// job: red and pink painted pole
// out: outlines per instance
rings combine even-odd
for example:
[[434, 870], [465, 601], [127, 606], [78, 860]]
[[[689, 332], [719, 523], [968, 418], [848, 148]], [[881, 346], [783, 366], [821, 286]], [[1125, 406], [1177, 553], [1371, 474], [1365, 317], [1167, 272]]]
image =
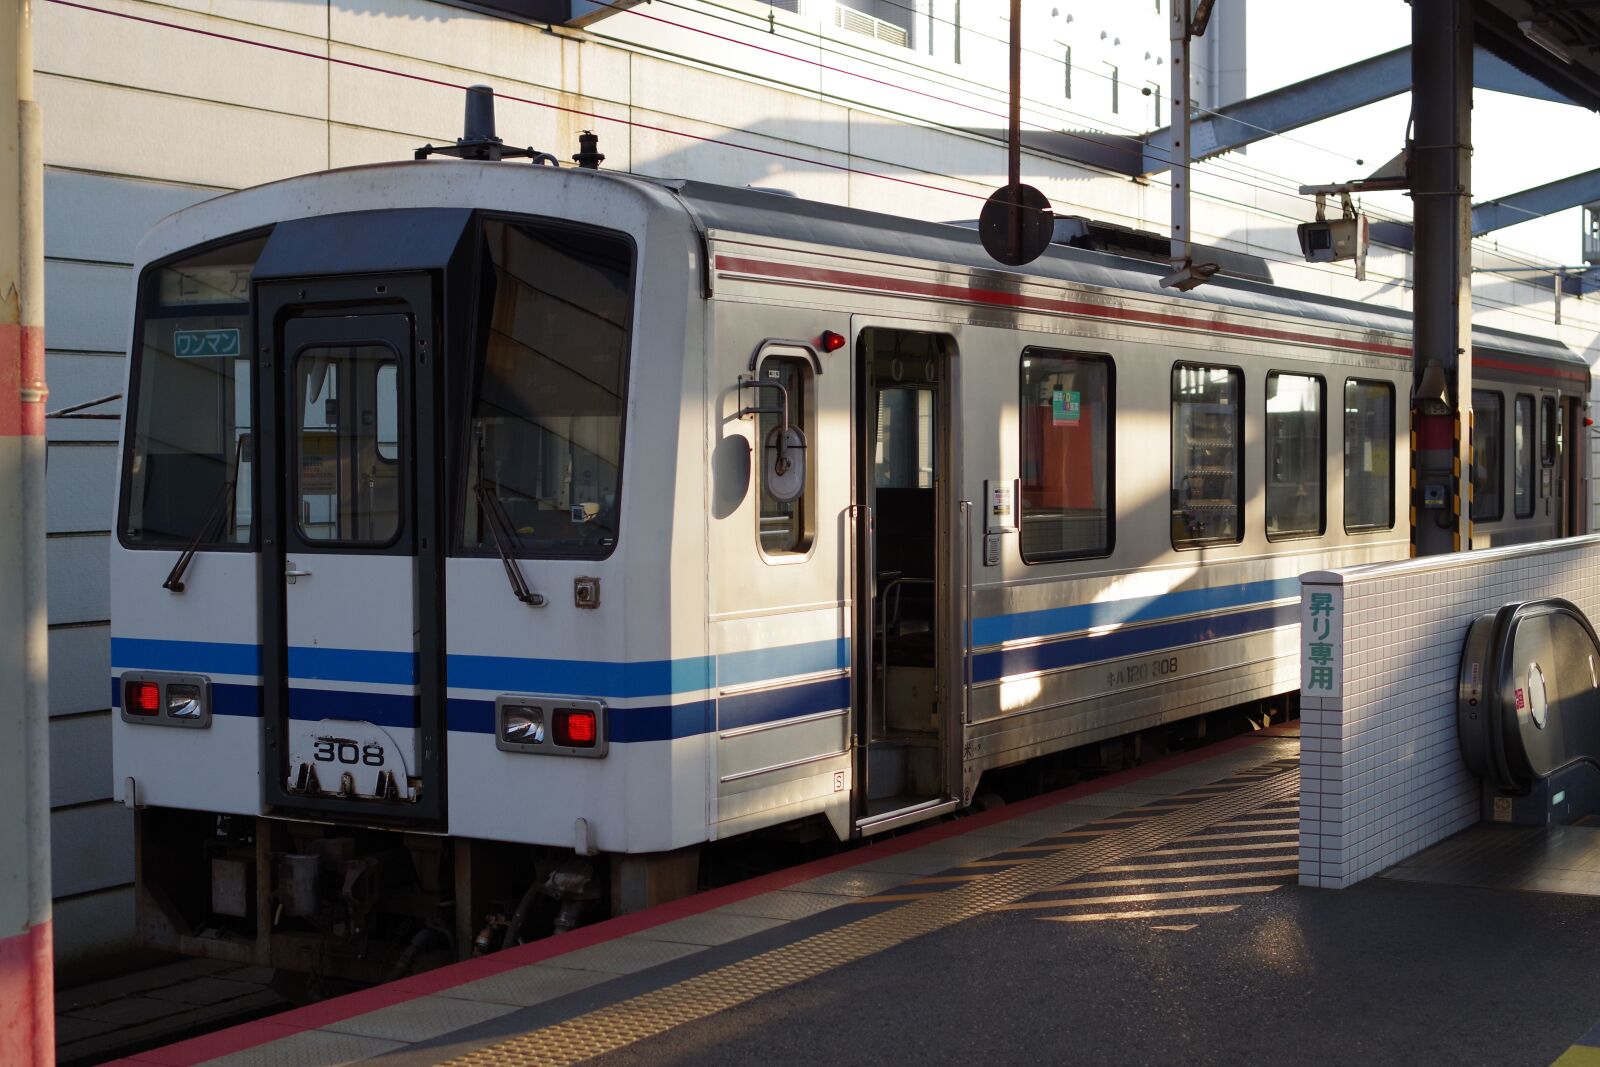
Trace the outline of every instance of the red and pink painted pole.
[[0, 0], [0, 1064], [45, 1065], [54, 1063], [49, 797], [45, 535], [45, 384], [42, 213], [42, 156], [39, 107], [33, 93], [32, 0]]

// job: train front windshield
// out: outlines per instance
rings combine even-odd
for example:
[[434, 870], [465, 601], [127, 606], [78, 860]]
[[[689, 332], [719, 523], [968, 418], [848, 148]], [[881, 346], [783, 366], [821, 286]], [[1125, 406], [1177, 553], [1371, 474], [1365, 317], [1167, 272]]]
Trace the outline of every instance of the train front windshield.
[[[408, 411], [420, 410], [405, 390], [435, 387], [444, 416], [449, 483], [428, 496], [453, 503], [449, 540], [457, 553], [598, 559], [611, 553], [618, 535], [633, 249], [626, 237], [549, 222], [474, 216], [466, 236], [470, 276], [449, 288], [468, 295], [447, 312], [469, 321], [445, 323], [444, 336], [467, 338], [465, 353], [447, 350], [442, 375], [405, 373], [395, 347], [333, 343], [304, 348], [288, 378], [261, 373], [251, 301], [252, 272], [271, 235], [253, 234], [168, 261], [146, 272], [142, 285], [129, 409], [121, 535], [129, 548], [245, 547], [257, 544], [254, 472], [260, 447], [284, 450], [285, 515], [308, 540], [380, 544], [403, 527]], [[262, 387], [282, 389], [281, 426], [274, 432], [254, 432]], [[334, 316], [362, 308], [307, 308], [307, 314]]]
[[483, 227], [484, 298], [489, 310], [483, 323], [468, 428], [467, 477], [462, 544], [470, 550], [491, 550], [492, 521], [501, 520], [520, 548], [538, 555], [608, 555], [617, 535], [630, 291], [630, 249], [626, 242], [558, 229], [491, 221]]

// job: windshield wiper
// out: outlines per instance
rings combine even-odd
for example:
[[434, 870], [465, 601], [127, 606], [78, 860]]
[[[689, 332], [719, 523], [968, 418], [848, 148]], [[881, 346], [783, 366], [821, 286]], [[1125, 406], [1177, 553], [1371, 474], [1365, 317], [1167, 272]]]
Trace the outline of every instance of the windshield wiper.
[[236, 478], [227, 481], [219, 486], [204, 519], [192, 539], [184, 549], [163, 583], [162, 587], [174, 593], [181, 593], [186, 589], [182, 579], [199, 546], [207, 537], [218, 520], [225, 515], [233, 500]]
[[482, 479], [480, 466], [480, 475], [475, 488], [475, 492], [481, 515], [486, 517], [486, 525], [503, 566], [514, 594], [519, 601], [534, 607], [545, 606], [546, 596], [531, 591], [505, 542], [516, 536], [510, 518], [497, 494], [490, 491]]

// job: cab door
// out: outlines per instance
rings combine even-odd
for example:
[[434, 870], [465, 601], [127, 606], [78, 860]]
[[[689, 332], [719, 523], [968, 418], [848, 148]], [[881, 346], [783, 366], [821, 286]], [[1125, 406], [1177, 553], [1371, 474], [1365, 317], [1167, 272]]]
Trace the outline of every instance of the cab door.
[[[438, 493], [436, 455], [433, 363], [427, 359], [433, 327], [428, 287], [400, 278], [264, 287], [261, 295], [262, 373], [274, 388], [263, 390], [262, 425], [273, 427], [275, 440], [263, 442], [263, 502], [269, 509], [263, 545], [266, 800], [272, 806], [385, 821], [439, 818], [442, 814], [440, 660]], [[356, 293], [392, 295], [380, 304], [348, 301]]]

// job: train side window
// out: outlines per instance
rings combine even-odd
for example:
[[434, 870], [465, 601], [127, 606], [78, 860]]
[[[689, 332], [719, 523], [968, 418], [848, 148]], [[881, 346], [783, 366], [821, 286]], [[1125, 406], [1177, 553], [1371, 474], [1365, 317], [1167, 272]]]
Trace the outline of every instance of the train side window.
[[1242, 538], [1243, 428], [1243, 374], [1235, 368], [1175, 364], [1172, 377], [1172, 422], [1171, 539], [1175, 548], [1238, 542]]
[[1321, 535], [1325, 528], [1325, 380], [1321, 377], [1269, 372], [1266, 387], [1266, 529], [1269, 540]]
[[1344, 524], [1347, 532], [1389, 529], [1394, 526], [1394, 388], [1388, 383], [1347, 379], [1345, 384], [1344, 451]]
[[[762, 552], [768, 556], [803, 555], [809, 551], [813, 539], [810, 527], [811, 509], [808, 505], [816, 479], [812, 471], [800, 496], [785, 502], [772, 495], [766, 481], [766, 441], [780, 427], [781, 415], [768, 413], [758, 416], [755, 444], [759, 507], [759, 542]], [[806, 359], [774, 356], [763, 360], [758, 371], [759, 380], [781, 385], [787, 395], [790, 423], [804, 434], [808, 443], [815, 438], [810, 418], [813, 383], [812, 368]], [[761, 407], [777, 406], [776, 390], [761, 391]]]
[[1546, 396], [1541, 398], [1541, 440], [1540, 453], [1541, 465], [1547, 467], [1554, 466], [1556, 461], [1558, 433], [1556, 411], [1556, 402], [1554, 397]]
[[1527, 394], [1520, 394], [1515, 397], [1513, 454], [1514, 472], [1514, 513], [1517, 518], [1526, 518], [1532, 516], [1535, 506], [1534, 398]]
[[1110, 555], [1114, 540], [1114, 366], [1109, 357], [1080, 355], [1030, 348], [1022, 352], [1020, 374], [1020, 403], [1021, 557], [1028, 564]]
[[1471, 476], [1473, 496], [1470, 514], [1473, 521], [1497, 521], [1503, 516], [1503, 464], [1504, 430], [1503, 396], [1498, 392], [1474, 390], [1472, 396], [1474, 414], [1472, 434], [1472, 463]]

